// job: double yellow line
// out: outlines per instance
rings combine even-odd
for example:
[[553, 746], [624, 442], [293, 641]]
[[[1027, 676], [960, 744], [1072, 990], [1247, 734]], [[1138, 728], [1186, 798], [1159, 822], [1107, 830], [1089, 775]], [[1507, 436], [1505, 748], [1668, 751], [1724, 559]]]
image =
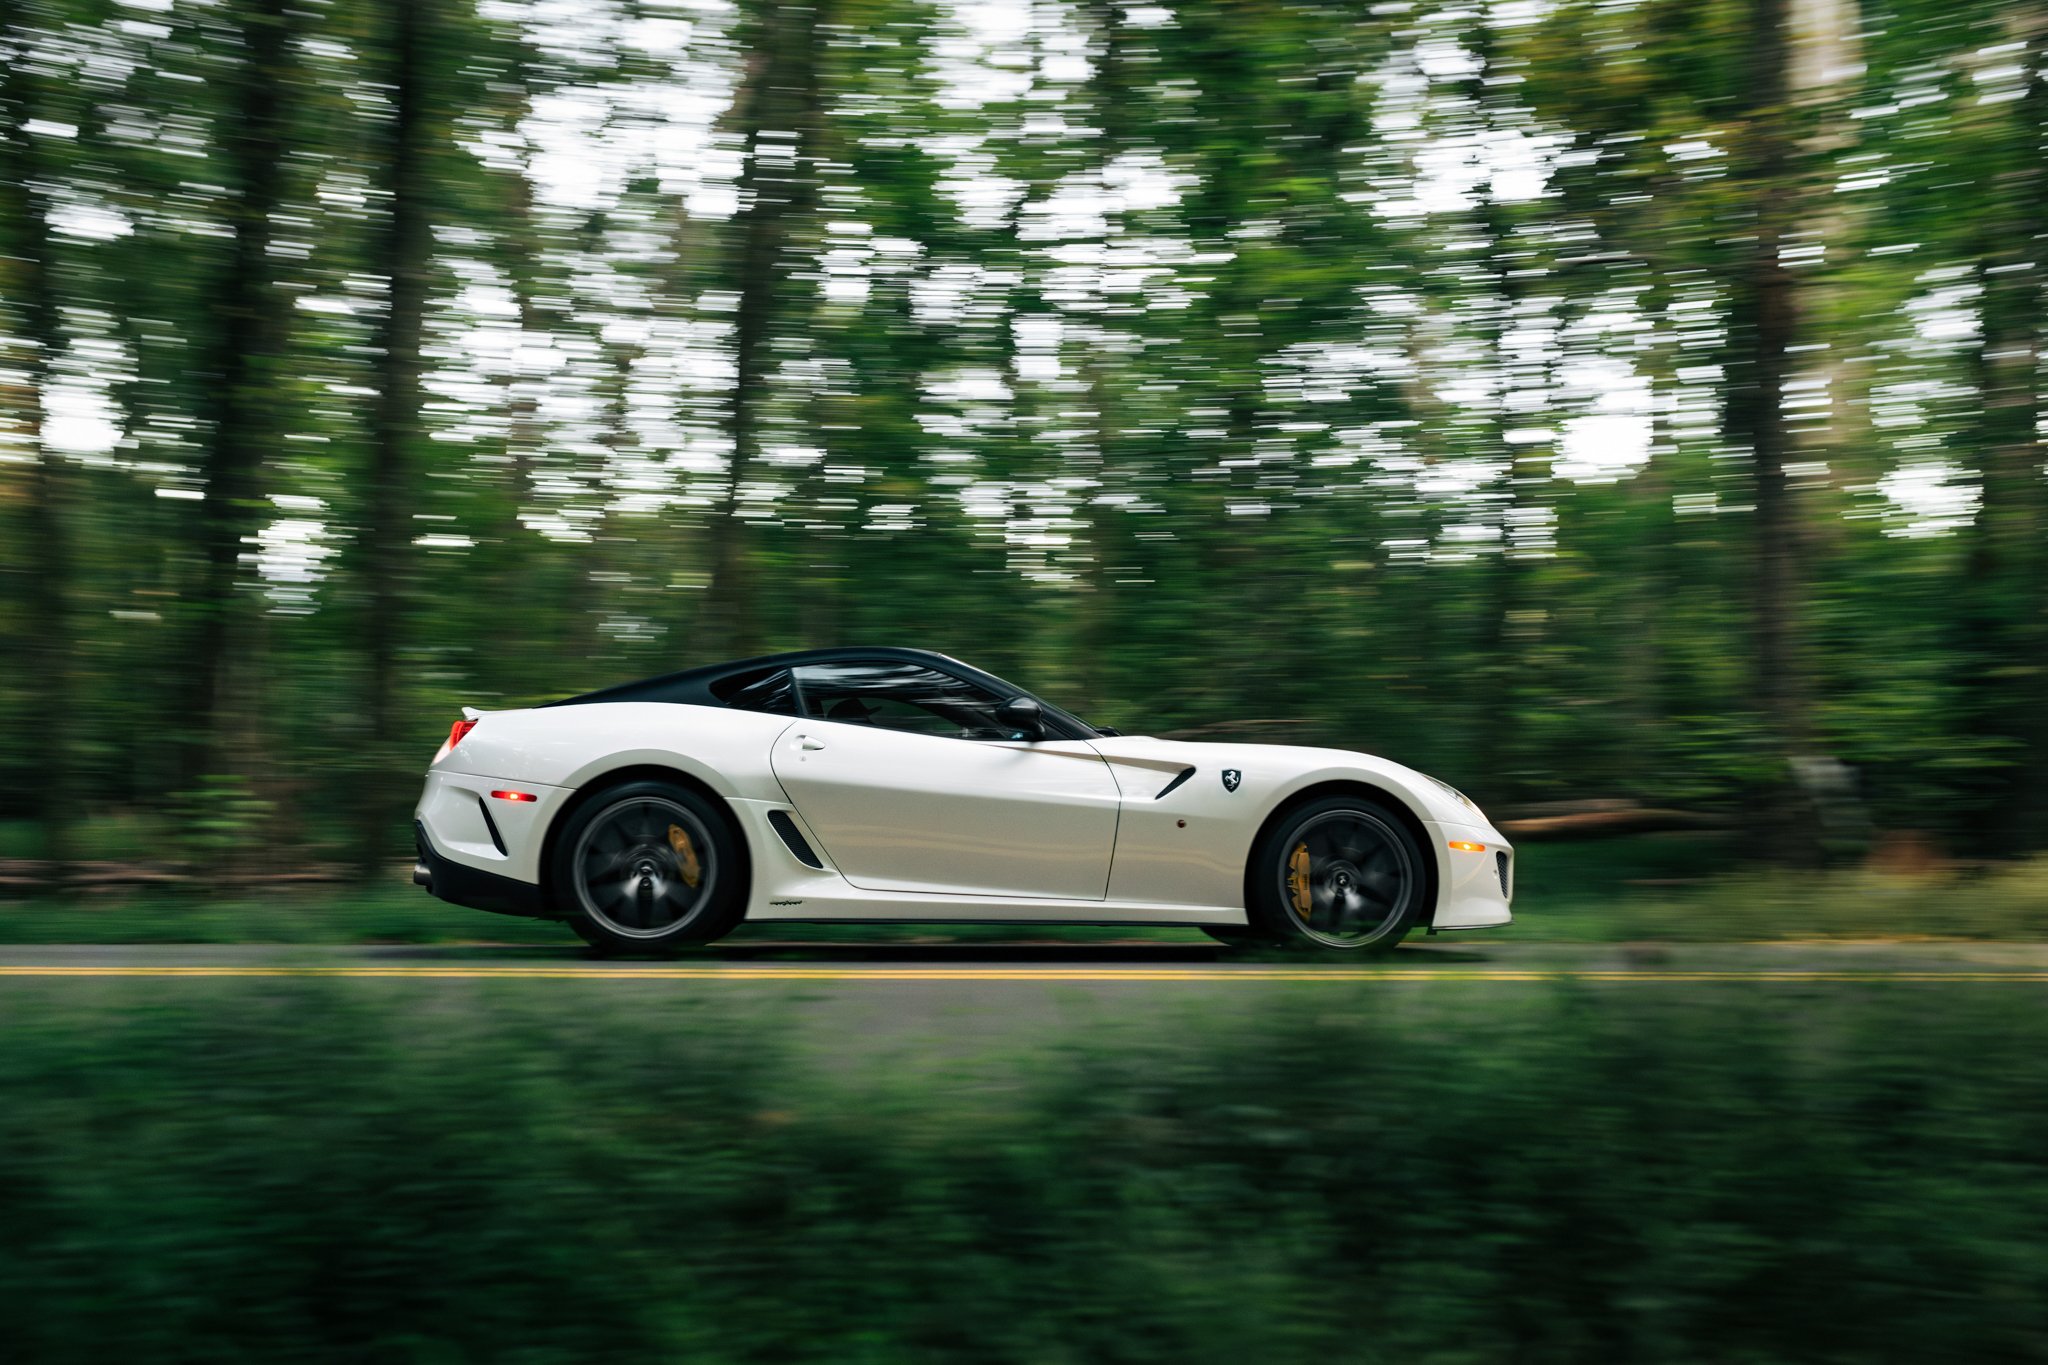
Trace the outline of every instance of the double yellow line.
[[1724, 970], [1492, 968], [1098, 967], [858, 967], [747, 965], [578, 966], [410, 965], [49, 965], [0, 965], [0, 978], [272, 978], [567, 980], [639, 981], [674, 980], [821, 982], [1022, 982], [1088, 984], [1190, 982], [1369, 982], [1385, 984], [1447, 982], [1602, 982], [1636, 984], [1711, 983], [2048, 983], [2048, 970], [1986, 971], [1932, 970], [1875, 971], [1776, 969]]

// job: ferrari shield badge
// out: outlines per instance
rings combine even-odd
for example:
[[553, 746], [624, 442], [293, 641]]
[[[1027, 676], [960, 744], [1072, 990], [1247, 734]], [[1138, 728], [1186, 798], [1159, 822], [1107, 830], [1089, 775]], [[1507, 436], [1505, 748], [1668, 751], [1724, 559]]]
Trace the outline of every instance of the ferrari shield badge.
[[1226, 791], [1233, 792], [1239, 787], [1241, 780], [1241, 771], [1233, 768], [1222, 769], [1221, 780]]

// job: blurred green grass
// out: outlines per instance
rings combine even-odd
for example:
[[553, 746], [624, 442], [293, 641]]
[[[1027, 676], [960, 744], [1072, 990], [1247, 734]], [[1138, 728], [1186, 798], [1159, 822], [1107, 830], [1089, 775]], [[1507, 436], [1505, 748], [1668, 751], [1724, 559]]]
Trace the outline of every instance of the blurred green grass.
[[1868, 864], [1771, 869], [1738, 861], [1718, 840], [1655, 835], [1617, 841], [1531, 845], [1517, 850], [1515, 925], [1504, 932], [1525, 939], [1608, 942], [1638, 940], [1709, 942], [1815, 938], [1835, 939], [1922, 938], [2035, 941], [2048, 939], [2048, 857], [1983, 865], [1932, 865], [1921, 871], [1899, 871]]
[[950, 1061], [942, 1078], [848, 1061], [866, 1042], [840, 1028], [823, 1056], [794, 1045], [800, 991], [686, 992], [650, 983], [341, 983], [294, 981], [7, 983], [10, 1032], [0, 1078], [0, 1358], [23, 1361], [586, 1360], [1103, 1362], [2023, 1360], [2048, 1339], [2048, 1167], [2038, 1137], [2048, 1113], [2048, 1020], [2033, 986], [1800, 988], [1280, 987], [1220, 1008], [1192, 1000]]

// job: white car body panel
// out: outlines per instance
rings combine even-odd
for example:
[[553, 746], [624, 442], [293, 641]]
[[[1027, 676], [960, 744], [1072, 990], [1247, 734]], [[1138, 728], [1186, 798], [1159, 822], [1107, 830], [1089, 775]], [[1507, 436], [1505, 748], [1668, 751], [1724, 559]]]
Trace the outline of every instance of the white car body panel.
[[862, 890], [1005, 896], [1098, 901], [1105, 898], [1117, 838], [1119, 794], [1106, 762], [1084, 742], [1008, 743], [971, 741], [878, 729], [864, 725], [807, 719], [793, 722], [774, 745], [772, 767], [784, 793], [818, 836], [818, 844], [848, 882]]
[[607, 773], [640, 764], [679, 770], [725, 798], [783, 799], [771, 767], [771, 744], [791, 723], [790, 717], [719, 708], [640, 702], [623, 702], [482, 714], [480, 724], [452, 752], [444, 746], [433, 766], [469, 774], [579, 789]]
[[[540, 854], [547, 831], [575, 794], [575, 789], [506, 778], [482, 777], [460, 771], [431, 770], [414, 817], [427, 829], [437, 849], [454, 860], [481, 871], [536, 885], [540, 879]], [[491, 797], [492, 790], [517, 789], [539, 798], [533, 802], [511, 802]], [[483, 815], [486, 810], [497, 825], [507, 851], [500, 853], [492, 841]]]
[[[748, 920], [1041, 923], [1243, 925], [1246, 917], [1242, 908], [1203, 908], [1177, 904], [912, 891], [872, 891], [858, 887], [830, 867], [818, 872], [798, 862], [766, 823], [769, 810], [790, 810], [785, 802], [734, 802], [740, 824], [755, 855], [755, 876], [772, 884], [772, 892], [755, 891]], [[820, 849], [815, 832], [797, 816], [799, 827], [814, 849]]]
[[[1435, 869], [1436, 903], [1420, 922], [1441, 931], [1510, 923], [1512, 848], [1474, 806], [1420, 773], [1384, 759], [1340, 750], [1115, 736], [1038, 742], [965, 740], [714, 706], [642, 701], [603, 702], [484, 714], [460, 744], [437, 752], [415, 815], [424, 841], [444, 861], [521, 886], [544, 902], [547, 840], [580, 793], [630, 771], [677, 774], [723, 800], [741, 832], [752, 867], [748, 919], [990, 921], [1244, 925], [1246, 863], [1267, 817], [1294, 796], [1331, 783], [1370, 787], [1412, 813]], [[768, 823], [771, 812], [786, 811], [824, 867], [806, 867]], [[1484, 852], [1456, 851], [1453, 841], [1483, 845]], [[521, 792], [533, 800], [497, 798], [492, 792]]]

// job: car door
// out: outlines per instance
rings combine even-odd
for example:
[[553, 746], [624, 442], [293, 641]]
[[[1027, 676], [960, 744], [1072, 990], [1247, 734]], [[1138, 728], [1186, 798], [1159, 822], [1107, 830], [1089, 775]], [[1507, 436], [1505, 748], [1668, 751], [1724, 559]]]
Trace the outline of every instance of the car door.
[[994, 718], [1001, 699], [978, 685], [921, 664], [876, 659], [813, 665], [795, 669], [801, 718], [780, 735], [771, 760], [775, 775], [842, 875], [853, 885], [870, 890], [1086, 900], [1105, 898], [1117, 823], [1119, 791], [1106, 762], [1081, 740], [1030, 741], [1004, 728]]

